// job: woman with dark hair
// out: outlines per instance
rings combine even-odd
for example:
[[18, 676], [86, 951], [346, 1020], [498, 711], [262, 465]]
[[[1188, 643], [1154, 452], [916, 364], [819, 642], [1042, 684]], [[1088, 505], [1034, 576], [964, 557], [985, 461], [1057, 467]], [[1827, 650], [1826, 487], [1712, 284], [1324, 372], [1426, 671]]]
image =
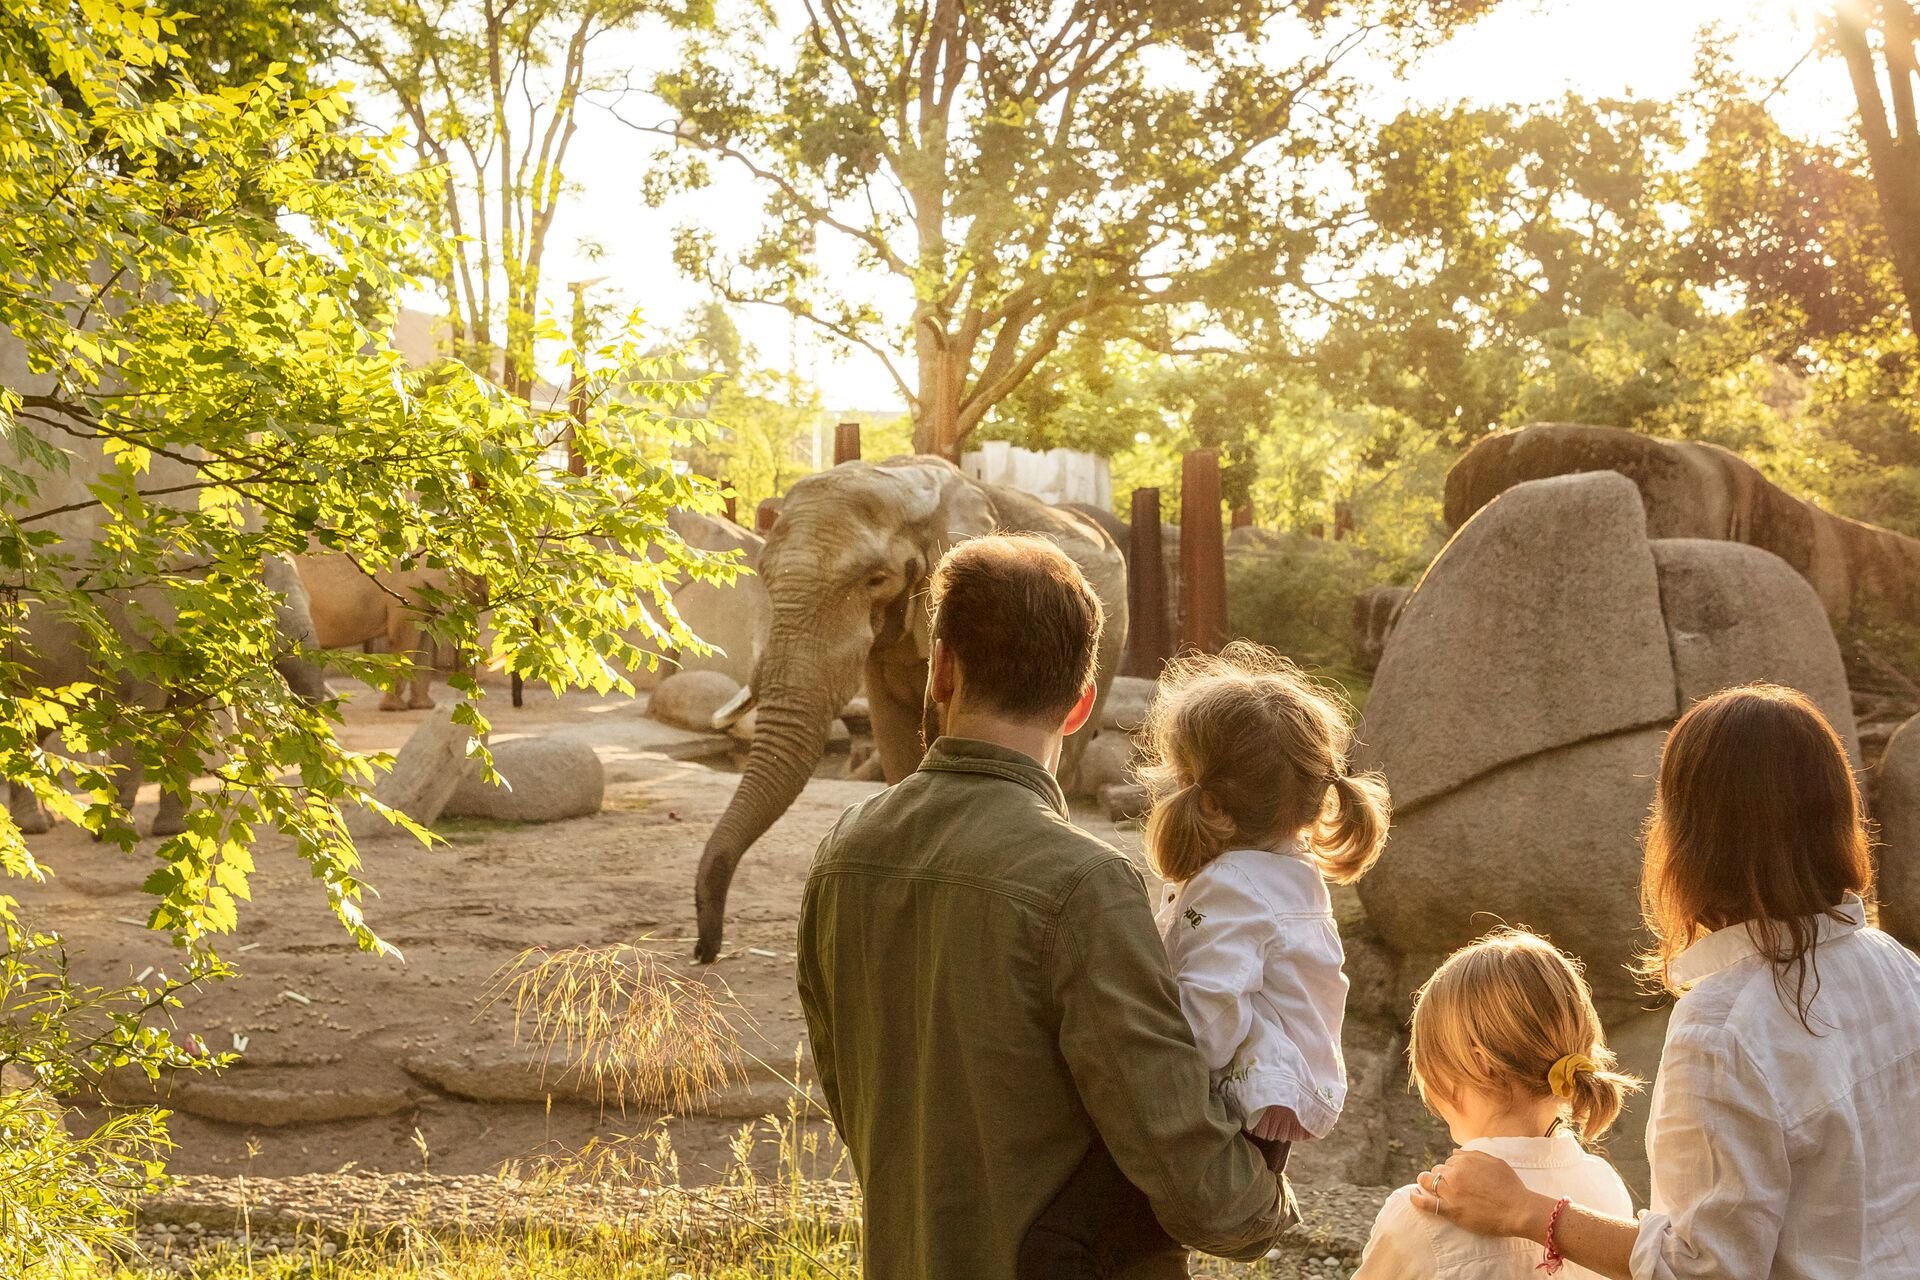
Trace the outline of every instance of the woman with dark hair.
[[1841, 741], [1815, 707], [1798, 692], [1770, 685], [1723, 690], [1691, 708], [1674, 727], [1662, 756], [1643, 873], [1643, 914], [1656, 942], [1644, 964], [1648, 975], [1675, 996], [1647, 1133], [1653, 1207], [1635, 1223], [1530, 1192], [1504, 1162], [1465, 1150], [1421, 1176], [1415, 1204], [1477, 1234], [1538, 1240], [1548, 1273], [1565, 1261], [1620, 1280], [1714, 1277], [1736, 1280], [1920, 1279], [1920, 959], [1867, 922], [1872, 873], [1857, 787]]

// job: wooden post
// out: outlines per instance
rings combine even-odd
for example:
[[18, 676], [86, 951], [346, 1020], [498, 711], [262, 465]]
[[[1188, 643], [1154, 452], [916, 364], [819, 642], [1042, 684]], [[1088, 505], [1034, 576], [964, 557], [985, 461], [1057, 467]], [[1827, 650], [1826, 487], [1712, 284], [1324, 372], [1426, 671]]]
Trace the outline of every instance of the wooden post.
[[763, 500], [757, 505], [755, 515], [755, 530], [762, 535], [769, 533], [778, 517], [782, 499], [775, 497], [770, 497]]
[[1355, 523], [1351, 504], [1347, 502], [1337, 502], [1334, 507], [1334, 527], [1333, 536], [1335, 541], [1343, 541], [1355, 532]]
[[861, 457], [860, 423], [856, 422], [844, 422], [837, 425], [835, 435], [834, 463], [836, 466], [849, 461], [858, 461]]
[[1227, 636], [1224, 542], [1221, 515], [1221, 497], [1218, 449], [1188, 451], [1183, 460], [1181, 537], [1183, 618], [1182, 644], [1204, 652], [1214, 652], [1223, 646]]
[[723, 495], [724, 512], [726, 519], [730, 522], [737, 523], [737, 495], [730, 480], [723, 479], [718, 483]]
[[1172, 654], [1159, 489], [1145, 486], [1132, 492], [1128, 583], [1129, 635], [1125, 675], [1156, 679], [1164, 663]]
[[1233, 508], [1231, 514], [1231, 528], [1236, 529], [1253, 527], [1254, 521], [1254, 512], [1251, 504], [1247, 503]]

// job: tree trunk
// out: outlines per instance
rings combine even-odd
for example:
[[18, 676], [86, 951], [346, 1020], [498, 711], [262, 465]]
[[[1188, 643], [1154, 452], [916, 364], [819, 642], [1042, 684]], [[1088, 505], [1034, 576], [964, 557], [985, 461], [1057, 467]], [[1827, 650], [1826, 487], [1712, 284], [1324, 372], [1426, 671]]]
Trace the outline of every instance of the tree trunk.
[[958, 464], [967, 433], [960, 429], [960, 393], [966, 370], [961, 360], [946, 344], [944, 334], [936, 338], [923, 338], [919, 358], [920, 376], [919, 401], [914, 421], [913, 444], [916, 453], [938, 455]]
[[1904, 4], [1885, 6], [1886, 22], [1882, 35], [1892, 109], [1891, 120], [1866, 30], [1868, 16], [1860, 3], [1842, 3], [1835, 9], [1834, 24], [1835, 40], [1847, 65], [1855, 95], [1873, 179], [1899, 283], [1909, 310], [1909, 325], [1920, 335], [1920, 126], [1916, 126], [1913, 90], [1915, 33]]

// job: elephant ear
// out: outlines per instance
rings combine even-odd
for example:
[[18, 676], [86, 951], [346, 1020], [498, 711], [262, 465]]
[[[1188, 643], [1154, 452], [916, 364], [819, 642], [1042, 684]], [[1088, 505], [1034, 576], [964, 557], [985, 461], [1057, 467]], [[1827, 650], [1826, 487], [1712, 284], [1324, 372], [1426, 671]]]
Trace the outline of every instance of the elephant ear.
[[905, 523], [917, 525], [932, 517], [938, 509], [941, 501], [941, 476], [934, 468], [920, 465], [877, 466], [875, 470], [903, 487], [901, 514]]

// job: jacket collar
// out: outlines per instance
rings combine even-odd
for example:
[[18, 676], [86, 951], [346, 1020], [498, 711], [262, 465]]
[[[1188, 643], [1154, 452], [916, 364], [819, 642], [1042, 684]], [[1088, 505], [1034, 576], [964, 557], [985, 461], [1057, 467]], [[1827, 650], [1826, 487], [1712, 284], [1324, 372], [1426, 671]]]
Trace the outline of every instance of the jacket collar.
[[988, 774], [1016, 782], [1035, 792], [1063, 818], [1069, 815], [1063, 790], [1052, 772], [1024, 753], [983, 741], [942, 735], [930, 748], [919, 767], [923, 771]]
[[[1745, 959], [1762, 954], [1747, 924], [1742, 923], [1716, 930], [1696, 940], [1670, 963], [1668, 976], [1676, 986], [1690, 986]], [[1816, 939], [1820, 945], [1855, 932], [1866, 926], [1864, 902], [1856, 895], [1849, 893], [1838, 907], [1818, 918]]]

